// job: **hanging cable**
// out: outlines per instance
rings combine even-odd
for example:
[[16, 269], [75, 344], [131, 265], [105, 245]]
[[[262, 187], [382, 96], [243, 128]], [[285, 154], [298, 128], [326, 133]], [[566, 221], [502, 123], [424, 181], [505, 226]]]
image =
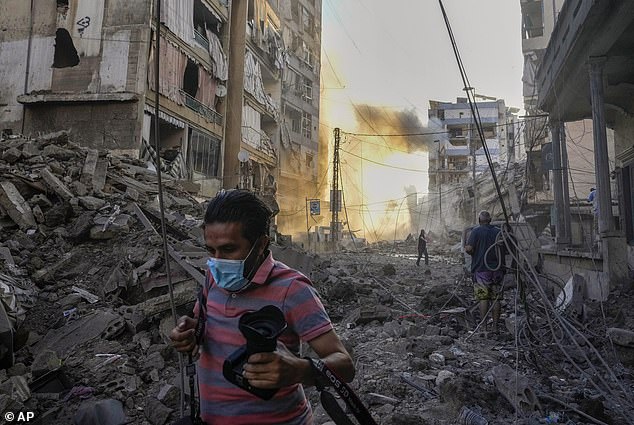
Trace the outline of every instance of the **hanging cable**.
[[473, 89], [470, 85], [466, 71], [460, 55], [456, 41], [445, 9], [442, 0], [438, 0], [450, 39], [454, 53], [456, 59], [467, 96], [471, 111], [483, 148], [499, 199], [507, 226], [510, 226], [508, 213], [502, 195], [501, 188], [498, 181], [493, 164], [482, 126], [481, 119], [478, 108], [472, 93]]
[[[160, 89], [160, 58], [161, 0], [157, 0], [155, 10], [156, 39], [155, 73], [155, 143], [158, 194], [161, 228], [161, 235], [163, 243], [163, 252], [165, 263], [169, 293], [170, 304], [175, 326], [179, 325], [175, 306], [173, 286], [170, 263], [170, 257], [167, 239], [162, 179], [160, 149]], [[183, 357], [179, 352], [180, 390], [180, 416], [183, 417], [184, 407], [184, 374]], [[196, 395], [192, 394], [189, 396], [193, 399]]]

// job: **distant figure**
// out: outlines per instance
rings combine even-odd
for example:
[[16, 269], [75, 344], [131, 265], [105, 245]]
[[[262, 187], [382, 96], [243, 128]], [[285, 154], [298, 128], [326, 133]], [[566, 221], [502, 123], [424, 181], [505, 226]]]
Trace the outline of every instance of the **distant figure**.
[[471, 268], [474, 278], [474, 295], [479, 304], [479, 308], [481, 319], [485, 323], [490, 309], [492, 310], [493, 326], [493, 332], [497, 334], [501, 308], [500, 303], [502, 296], [502, 284], [504, 276], [503, 267], [500, 263], [504, 259], [498, 257], [496, 248], [491, 248], [495, 243], [500, 230], [491, 225], [491, 214], [487, 211], [481, 211], [479, 215], [479, 226], [473, 229], [465, 246], [465, 252], [472, 256]]
[[425, 259], [425, 265], [428, 266], [429, 264], [428, 254], [427, 247], [427, 240], [426, 238], [424, 229], [421, 229], [421, 232], [418, 238], [418, 251], [417, 266], [420, 266], [420, 260], [424, 253]]
[[592, 205], [592, 211], [595, 216], [598, 216], [598, 211], [599, 213], [598, 206], [598, 200], [596, 197], [596, 190], [594, 187], [590, 189], [590, 191], [589, 195], [587, 199]]

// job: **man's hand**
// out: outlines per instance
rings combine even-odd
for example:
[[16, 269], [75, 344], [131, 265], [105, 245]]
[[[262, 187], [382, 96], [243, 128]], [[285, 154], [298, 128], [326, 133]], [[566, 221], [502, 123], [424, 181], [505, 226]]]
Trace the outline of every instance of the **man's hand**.
[[277, 347], [276, 351], [268, 353], [259, 353], [251, 355], [244, 367], [244, 376], [253, 387], [266, 389], [275, 388], [280, 388], [303, 382], [308, 374], [311, 373], [309, 361], [305, 359], [299, 358], [289, 351], [283, 344], [279, 343]]
[[194, 334], [197, 321], [196, 319], [186, 316], [182, 316], [178, 321], [178, 325], [171, 331], [170, 336], [173, 346], [178, 352], [191, 353], [195, 356], [198, 351], [198, 346], [196, 343]]

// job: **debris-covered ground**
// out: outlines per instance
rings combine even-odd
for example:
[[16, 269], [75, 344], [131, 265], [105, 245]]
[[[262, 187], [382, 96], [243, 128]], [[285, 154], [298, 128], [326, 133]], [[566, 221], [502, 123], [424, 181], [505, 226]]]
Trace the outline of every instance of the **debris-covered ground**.
[[[0, 411], [34, 411], [40, 424], [70, 424], [93, 413], [95, 403], [101, 403], [103, 411], [134, 424], [170, 424], [179, 416], [179, 361], [166, 336], [173, 323], [161, 238], [158, 234], [157, 176], [137, 161], [80, 148], [62, 132], [32, 140], [17, 138], [0, 141], [0, 282], [2, 297], [0, 316], [0, 356], [6, 363], [15, 352], [14, 365], [0, 372]], [[554, 295], [560, 283], [545, 276], [509, 276], [504, 304], [502, 333], [492, 334], [479, 322], [469, 278], [465, 276], [459, 254], [430, 245], [430, 267], [416, 266], [415, 243], [377, 244], [358, 252], [343, 252], [315, 259], [312, 278], [339, 333], [355, 359], [357, 375], [352, 385], [380, 424], [435, 424], [480, 423], [503, 424], [590, 423], [625, 424], [633, 418], [634, 314], [631, 308], [634, 295], [631, 289], [613, 288], [607, 303], [590, 302], [577, 295], [558, 303]], [[203, 207], [169, 178], [165, 180], [170, 266], [178, 315], [191, 311], [195, 290], [202, 278], [205, 252], [200, 245], [199, 225]], [[330, 421], [318, 403], [317, 393], [310, 391], [318, 425]]]

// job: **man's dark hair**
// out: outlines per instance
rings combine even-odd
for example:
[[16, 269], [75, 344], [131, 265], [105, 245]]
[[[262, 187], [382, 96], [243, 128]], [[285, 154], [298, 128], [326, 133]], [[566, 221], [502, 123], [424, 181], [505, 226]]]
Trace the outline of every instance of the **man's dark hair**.
[[268, 234], [272, 212], [266, 204], [251, 192], [246, 190], [223, 190], [210, 200], [205, 215], [204, 224], [237, 222], [242, 224], [242, 235], [253, 244], [260, 236]]

